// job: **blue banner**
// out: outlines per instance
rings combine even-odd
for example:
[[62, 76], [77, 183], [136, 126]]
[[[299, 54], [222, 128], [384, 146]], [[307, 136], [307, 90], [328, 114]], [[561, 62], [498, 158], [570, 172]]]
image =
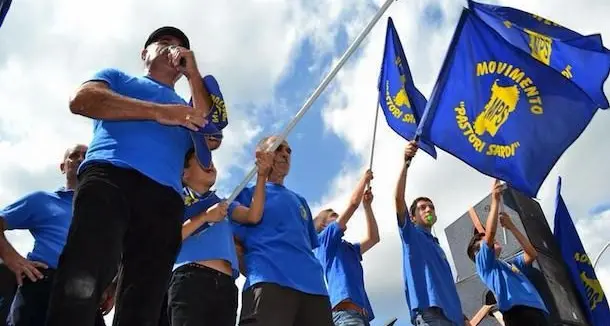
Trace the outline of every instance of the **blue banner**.
[[[197, 158], [200, 164], [205, 167], [209, 167], [212, 162], [212, 155], [204, 137], [207, 135], [211, 135], [222, 138], [222, 131], [228, 124], [228, 115], [224, 99], [217, 81], [212, 75], [208, 75], [202, 78], [203, 83], [207, 90], [211, 98], [213, 105], [207, 117], [208, 121], [208, 124], [196, 132], [190, 132]], [[193, 105], [191, 97], [189, 104]]]
[[556, 205], [556, 209], [554, 221], [554, 236], [559, 246], [563, 259], [565, 260], [570, 277], [578, 292], [581, 303], [589, 322], [593, 326], [606, 326], [610, 321], [610, 311], [606, 297], [590, 260], [584, 248], [565, 203], [561, 195], [561, 178], [559, 178], [557, 186]]
[[542, 183], [563, 152], [576, 140], [587, 126], [597, 111], [597, 106], [585, 92], [558, 72], [509, 43], [468, 9], [464, 9], [423, 119], [418, 131], [438, 147], [450, 153], [484, 174], [506, 181], [512, 187], [531, 197], [535, 197]]
[[0, 0], [0, 27], [1, 27], [7, 14], [12, 2], [12, 0]]
[[603, 48], [600, 34], [585, 37], [546, 19], [529, 13], [510, 8], [482, 4], [469, 0], [470, 9], [487, 24], [513, 45], [528, 53], [534, 58], [558, 71], [585, 91], [600, 108], [607, 109], [610, 105], [603, 91], [603, 85], [610, 72], [610, 51]]
[[[416, 130], [427, 103], [426, 99], [415, 86], [413, 80], [406, 57], [403, 50], [400, 40], [391, 18], [388, 18], [387, 30], [385, 44], [384, 53], [378, 86], [379, 94], [379, 102], [388, 124], [397, 134], [407, 140], [413, 140], [415, 137]], [[433, 145], [425, 139], [421, 138], [419, 143], [419, 147], [435, 159], [437, 154]]]

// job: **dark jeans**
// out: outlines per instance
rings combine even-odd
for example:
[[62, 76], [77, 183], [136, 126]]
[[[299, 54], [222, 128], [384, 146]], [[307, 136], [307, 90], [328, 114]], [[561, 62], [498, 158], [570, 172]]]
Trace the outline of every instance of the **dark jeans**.
[[551, 324], [548, 319], [544, 311], [535, 308], [524, 306], [514, 306], [507, 311], [503, 313], [503, 319], [506, 326], [516, 326], [520, 325], [537, 326], [550, 326]]
[[[50, 269], [44, 270], [40, 268], [40, 272], [44, 275], [44, 278], [35, 282], [30, 281], [28, 277], [24, 278], [23, 285], [18, 288], [11, 306], [7, 321], [7, 325], [12, 326], [37, 326], [44, 325], [53, 280], [54, 270]], [[105, 326], [105, 323], [99, 310], [95, 318], [95, 326]]]
[[171, 326], [235, 326], [238, 304], [238, 290], [232, 277], [210, 268], [195, 264], [189, 264], [180, 267], [173, 273], [168, 294], [168, 314]]
[[286, 287], [271, 283], [259, 283], [249, 288], [243, 293], [242, 302], [241, 319], [239, 325], [258, 326], [334, 326], [331, 311], [330, 301], [328, 296], [315, 295], [305, 293]]
[[17, 284], [16, 280], [15, 275], [4, 263], [0, 263], [0, 326], [6, 326], [7, 317], [9, 313], [10, 307], [14, 297], [17, 290]]
[[182, 199], [172, 188], [163, 186], [134, 170], [121, 168], [108, 164], [92, 164], [84, 169], [79, 176], [79, 183], [74, 200], [74, 214], [66, 245], [59, 260], [59, 266], [53, 286], [46, 326], [93, 326], [97, 306], [103, 292], [115, 275], [120, 261], [122, 265], [122, 271], [118, 286], [113, 326], [156, 326], [160, 315], [161, 306], [175, 259], [181, 243], [181, 222], [184, 208]]

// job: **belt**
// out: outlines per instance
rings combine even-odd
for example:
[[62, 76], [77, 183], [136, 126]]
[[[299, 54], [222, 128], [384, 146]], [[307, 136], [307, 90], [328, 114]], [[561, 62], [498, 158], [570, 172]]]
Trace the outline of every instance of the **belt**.
[[331, 310], [336, 311], [354, 311], [362, 315], [362, 316], [367, 317], [368, 315], [366, 311], [367, 310], [360, 307], [354, 303], [350, 301], [343, 301], [338, 304]]

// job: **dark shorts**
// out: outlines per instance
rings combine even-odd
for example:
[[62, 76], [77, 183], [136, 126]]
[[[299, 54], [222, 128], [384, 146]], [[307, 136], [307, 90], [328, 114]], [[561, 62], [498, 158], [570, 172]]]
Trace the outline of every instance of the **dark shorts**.
[[168, 293], [168, 317], [172, 326], [235, 326], [238, 304], [238, 290], [232, 277], [208, 267], [196, 264], [187, 264], [176, 269], [172, 276]]
[[259, 283], [249, 288], [243, 293], [242, 300], [242, 307], [239, 326], [284, 326], [288, 325], [295, 326], [334, 326], [331, 311], [330, 301], [328, 296], [316, 295], [309, 294], [285, 287], [272, 283]]
[[74, 200], [74, 215], [65, 247], [61, 255], [49, 306], [47, 326], [83, 326], [92, 325], [103, 292], [115, 276], [119, 265], [123, 266], [118, 286], [114, 319], [114, 326], [157, 326], [163, 299], [166, 292], [172, 268], [181, 243], [181, 230], [184, 205], [181, 196], [173, 189], [162, 185], [134, 170], [121, 168], [109, 164], [91, 163], [80, 174]]

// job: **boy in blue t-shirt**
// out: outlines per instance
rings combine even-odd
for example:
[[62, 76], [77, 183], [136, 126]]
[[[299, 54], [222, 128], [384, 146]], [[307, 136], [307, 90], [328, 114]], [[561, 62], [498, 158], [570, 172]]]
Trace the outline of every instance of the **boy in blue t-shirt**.
[[[185, 199], [185, 213], [182, 234], [183, 241], [181, 249], [175, 262], [168, 292], [168, 318], [171, 326], [203, 325], [234, 326], [238, 307], [238, 295], [235, 280], [239, 275], [239, 270], [231, 226], [227, 218], [227, 204], [210, 190], [216, 180], [216, 168], [212, 165], [208, 168], [202, 167], [197, 161], [193, 149], [187, 153], [183, 176]], [[236, 202], [231, 203], [231, 219], [246, 224], [254, 224], [260, 221], [264, 205], [266, 176], [269, 172], [271, 153], [258, 152], [257, 156], [258, 176], [255, 194], [249, 209]]]
[[434, 205], [431, 199], [424, 197], [417, 197], [408, 208], [405, 199], [406, 179], [411, 160], [416, 153], [418, 147], [416, 141], [411, 141], [406, 146], [404, 154], [404, 162], [396, 185], [395, 200], [398, 225], [402, 241], [403, 255], [403, 272], [405, 284], [405, 294], [411, 317], [411, 322], [415, 325], [461, 326], [465, 324], [466, 319], [462, 312], [461, 304], [454, 281], [453, 275], [447, 258], [437, 239], [431, 232], [433, 226], [437, 219]]
[[[320, 212], [314, 220], [320, 246], [313, 251], [320, 262], [324, 271], [331, 302], [333, 319], [335, 326], [367, 326], [375, 318], [365, 289], [363, 271], [361, 263], [363, 254], [379, 242], [379, 232], [372, 208], [373, 195], [371, 189], [365, 191], [365, 187], [369, 184], [373, 177], [372, 171], [368, 170], [362, 177], [354, 191], [347, 207], [341, 215], [338, 214], [331, 209], [326, 209]], [[344, 233], [347, 228], [347, 224], [360, 204], [363, 203], [366, 218], [367, 230], [367, 236], [358, 243], [351, 243], [343, 240]]]
[[[492, 191], [492, 200], [485, 232], [474, 235], [468, 246], [467, 251], [469, 258], [475, 262], [477, 272], [483, 282], [495, 295], [499, 311], [503, 314], [505, 326], [518, 326], [522, 325], [535, 326], [546, 326], [550, 324], [547, 318], [548, 311], [538, 292], [531, 282], [524, 274], [536, 258], [536, 251], [530, 242], [515, 226], [508, 215], [502, 212], [498, 214], [503, 185], [496, 179]], [[501, 245], [494, 240], [497, 228], [498, 216], [502, 226], [511, 231], [524, 250], [522, 254], [507, 262], [502, 261], [498, 258], [502, 250]]]

